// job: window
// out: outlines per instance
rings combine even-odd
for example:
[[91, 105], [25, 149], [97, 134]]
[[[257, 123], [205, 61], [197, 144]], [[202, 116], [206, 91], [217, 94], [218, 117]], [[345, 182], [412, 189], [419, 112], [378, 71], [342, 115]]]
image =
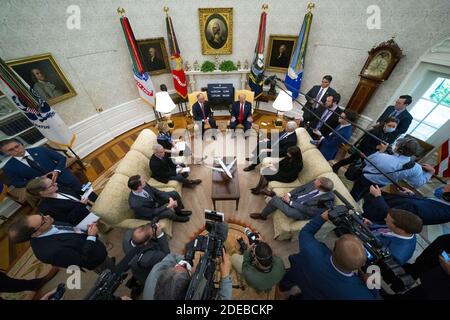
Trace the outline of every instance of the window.
[[410, 111], [413, 117], [413, 120], [407, 133], [423, 141], [427, 141], [442, 126], [450, 119], [450, 79], [438, 77], [414, 106]]

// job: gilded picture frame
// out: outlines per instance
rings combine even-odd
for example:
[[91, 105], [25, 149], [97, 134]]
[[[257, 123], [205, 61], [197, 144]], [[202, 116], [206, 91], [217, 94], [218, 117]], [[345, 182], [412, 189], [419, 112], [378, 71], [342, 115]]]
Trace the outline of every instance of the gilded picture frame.
[[165, 73], [171, 73], [170, 65], [164, 39], [162, 36], [157, 38], [152, 38], [137, 40], [137, 45], [140, 57], [145, 71], [152, 75], [157, 75]]
[[298, 36], [292, 35], [270, 35], [269, 40], [266, 63], [266, 70], [271, 71], [285, 73], [288, 69], [291, 58], [295, 48]]
[[50, 105], [69, 99], [77, 94], [73, 87], [68, 80], [64, 73], [56, 62], [51, 53], [42, 54], [6, 61], [7, 65], [9, 66]]
[[202, 50], [202, 54], [207, 55], [213, 55], [217, 54], [222, 55], [232, 54], [233, 32], [233, 8], [199, 8], [199, 18], [200, 34]]

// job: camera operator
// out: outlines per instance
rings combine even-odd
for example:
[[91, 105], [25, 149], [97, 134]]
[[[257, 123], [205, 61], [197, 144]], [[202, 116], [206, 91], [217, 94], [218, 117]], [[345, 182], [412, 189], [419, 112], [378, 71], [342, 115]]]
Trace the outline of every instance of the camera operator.
[[[173, 253], [166, 256], [162, 261], [155, 265], [146, 280], [143, 295], [143, 300], [184, 300], [189, 286], [194, 269], [189, 262], [185, 261], [185, 256]], [[230, 275], [231, 265], [229, 256], [223, 248], [222, 255], [222, 260], [220, 264], [220, 271], [221, 277], [219, 293], [219, 300], [232, 300], [232, 281]]]
[[394, 259], [401, 265], [405, 263], [413, 256], [416, 245], [416, 234], [421, 233], [423, 225], [422, 221], [419, 217], [408, 211], [400, 209], [390, 208], [388, 211], [387, 217], [385, 219], [386, 225], [373, 224], [369, 219], [364, 219], [364, 221], [369, 227], [373, 233], [390, 251]]
[[333, 251], [314, 237], [317, 232], [328, 219], [328, 211], [326, 211], [311, 220], [301, 231], [299, 237], [299, 244], [300, 252], [289, 257], [291, 267], [280, 283], [280, 290], [287, 291], [297, 285], [300, 289], [304, 299], [326, 299], [373, 300], [379, 298], [378, 290], [369, 290], [364, 281], [358, 277], [358, 270], [366, 264], [367, 256], [362, 242], [356, 236], [347, 234], [340, 237], [335, 243]]
[[265, 242], [257, 240], [242, 254], [232, 254], [231, 261], [233, 267], [237, 273], [242, 274], [247, 284], [258, 291], [270, 291], [274, 285], [275, 285], [284, 277], [285, 269], [282, 259], [276, 256], [273, 256], [271, 247]]
[[170, 253], [169, 243], [167, 237], [161, 229], [160, 225], [152, 222], [133, 229], [128, 230], [125, 234], [123, 241], [123, 249], [125, 254], [127, 254], [135, 248], [140, 248], [136, 256], [131, 261], [130, 265], [133, 277], [127, 285], [131, 288], [131, 297], [134, 299], [141, 293], [147, 277], [154, 265], [161, 261], [166, 255]]

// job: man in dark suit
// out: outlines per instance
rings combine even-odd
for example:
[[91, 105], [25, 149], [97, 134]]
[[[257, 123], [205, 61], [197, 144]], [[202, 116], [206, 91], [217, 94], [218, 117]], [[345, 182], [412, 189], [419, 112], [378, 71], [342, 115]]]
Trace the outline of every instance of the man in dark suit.
[[210, 107], [208, 103], [205, 99], [204, 93], [199, 93], [197, 96], [197, 102], [193, 104], [192, 108], [193, 118], [195, 122], [200, 123], [201, 121], [201, 127], [202, 139], [204, 135], [204, 130], [205, 124], [209, 124], [213, 132], [213, 139], [215, 139], [215, 131], [217, 128], [216, 122], [214, 118]]
[[306, 97], [307, 101], [303, 109], [309, 109], [304, 111], [303, 116], [304, 122], [302, 123], [306, 123], [315, 119], [316, 118], [311, 115], [311, 111], [318, 109], [319, 105], [316, 101], [320, 101], [321, 103], [325, 103], [328, 96], [333, 96], [336, 92], [333, 88], [329, 87], [332, 80], [332, 75], [325, 75], [322, 79], [321, 85], [315, 85], [306, 93]]
[[239, 94], [239, 101], [234, 102], [232, 106], [231, 112], [230, 129], [235, 130], [236, 126], [240, 124], [244, 126], [244, 132], [251, 128], [252, 124], [252, 107], [251, 103], [247, 102], [245, 94]]
[[126, 255], [135, 248], [139, 248], [136, 256], [131, 260], [130, 265], [135, 282], [132, 294], [133, 295], [138, 291], [142, 291], [145, 281], [153, 266], [162, 260], [170, 251], [168, 239], [157, 223], [155, 231], [149, 223], [133, 229], [127, 230], [123, 240], [123, 250]]
[[254, 219], [266, 220], [269, 215], [278, 209], [280, 210], [290, 218], [297, 220], [307, 220], [312, 218], [321, 213], [332, 206], [334, 202], [334, 195], [332, 191], [334, 187], [333, 181], [325, 177], [319, 177], [319, 178], [304, 185], [296, 188], [283, 197], [275, 196], [271, 199], [261, 213], [253, 213], [249, 216]]
[[[319, 140], [312, 140], [311, 143], [317, 145], [320, 151], [327, 161], [334, 159], [338, 151], [340, 145], [348, 142], [352, 135], [352, 127], [351, 123], [357, 120], [357, 115], [356, 113], [350, 110], [349, 110], [342, 113], [340, 118], [338, 120], [339, 125], [335, 129], [337, 133], [331, 132], [326, 138], [320, 136]], [[320, 130], [316, 132], [321, 134]]]
[[171, 180], [179, 181], [186, 187], [192, 187], [201, 183], [201, 179], [192, 180], [188, 179], [188, 173], [183, 171], [186, 165], [175, 165], [170, 157], [167, 157], [165, 151], [164, 147], [158, 144], [152, 146], [153, 154], [150, 159], [149, 164], [152, 177], [157, 180], [163, 183], [167, 183]]
[[175, 191], [167, 192], [161, 191], [148, 185], [140, 175], [134, 175], [129, 178], [128, 182], [128, 186], [131, 190], [128, 201], [130, 208], [134, 211], [136, 218], [150, 220], [159, 220], [165, 218], [181, 222], [187, 222], [192, 211], [182, 210], [184, 207], [180, 195]]
[[372, 300], [379, 299], [379, 290], [373, 289], [369, 289], [363, 278], [358, 276], [358, 270], [366, 264], [367, 258], [362, 241], [354, 235], [347, 234], [340, 237], [335, 243], [333, 252], [326, 245], [315, 238], [315, 235], [326, 221], [329, 220], [327, 210], [321, 214], [316, 215], [300, 232], [299, 237], [299, 246], [300, 252], [289, 256], [289, 261], [291, 267], [282, 280], [279, 285], [281, 291], [286, 292], [296, 286], [301, 290], [301, 297], [306, 300]]
[[385, 294], [384, 297], [387, 300], [448, 300], [450, 289], [450, 262], [442, 256], [442, 252], [450, 253], [450, 234], [446, 234], [438, 237], [418, 256], [413, 264], [408, 264], [403, 265], [404, 270], [415, 279], [420, 279], [420, 285], [416, 286], [402, 294], [391, 295]]
[[313, 119], [306, 125], [308, 132], [315, 141], [321, 136], [325, 138], [333, 131], [327, 126], [329, 126], [334, 129], [339, 125], [339, 115], [344, 111], [338, 105], [340, 100], [340, 96], [337, 92], [334, 96], [328, 96], [325, 103], [325, 106], [320, 106], [313, 112], [319, 117]]
[[382, 192], [378, 186], [370, 186], [370, 193], [364, 199], [363, 212], [364, 210], [364, 217], [378, 223], [382, 223], [386, 217], [390, 208], [403, 209], [419, 216], [422, 220], [424, 225], [430, 225], [446, 223], [450, 222], [450, 184], [448, 184], [443, 187], [444, 192], [435, 198], [429, 198], [416, 195], [411, 190], [404, 188], [403, 194], [391, 194]]
[[25, 149], [22, 143], [15, 139], [8, 139], [0, 142], [0, 150], [5, 154], [12, 157], [5, 165], [3, 170], [10, 184], [18, 188], [23, 188], [32, 179], [41, 176], [46, 176], [59, 183], [74, 190], [81, 190], [82, 184], [69, 170], [65, 168], [66, 162], [66, 158], [62, 155], [50, 149], [44, 147], [40, 147]]
[[391, 117], [398, 119], [398, 124], [396, 128], [392, 133], [388, 133], [388, 140], [393, 141], [397, 139], [402, 134], [406, 133], [413, 119], [412, 115], [408, 111], [406, 107], [412, 103], [412, 97], [408, 95], [401, 95], [397, 100], [394, 106], [390, 105], [386, 109], [380, 117], [378, 118], [377, 123], [379, 124], [383, 123], [386, 118]]
[[[37, 206], [38, 212], [50, 215], [54, 220], [67, 223], [73, 226], [75, 226], [83, 220], [90, 212], [86, 205], [93, 205], [87, 198], [82, 200], [80, 195], [71, 189], [57, 184], [57, 183], [46, 177], [40, 177], [32, 180], [28, 183], [26, 188], [27, 196], [27, 201], [33, 206]], [[34, 202], [36, 198], [37, 203]]]
[[87, 233], [76, 228], [55, 222], [51, 216], [35, 215], [21, 217], [9, 230], [10, 239], [14, 242], [21, 243], [29, 240], [34, 254], [40, 261], [57, 267], [66, 268], [72, 265], [91, 270], [102, 267], [113, 267], [112, 258], [107, 259], [107, 252], [104, 245], [97, 237], [98, 229], [95, 223], [88, 226]]
[[281, 131], [277, 137], [279, 138], [272, 142], [270, 139], [263, 139], [258, 142], [256, 150], [253, 151], [253, 157], [246, 158], [247, 161], [252, 161], [253, 163], [249, 166], [243, 169], [245, 171], [250, 171], [254, 170], [257, 166], [265, 157], [276, 156], [281, 158], [286, 156], [288, 148], [297, 144], [297, 136], [295, 131], [297, 127], [296, 121], [289, 121], [286, 126], [286, 130]]

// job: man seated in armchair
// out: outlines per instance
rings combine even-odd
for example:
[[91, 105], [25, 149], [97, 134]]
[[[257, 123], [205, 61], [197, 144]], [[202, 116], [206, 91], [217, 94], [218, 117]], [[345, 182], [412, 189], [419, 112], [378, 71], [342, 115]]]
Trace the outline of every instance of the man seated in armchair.
[[[252, 107], [251, 103], [246, 101], [246, 95], [242, 93], [239, 96], [239, 101], [234, 102], [232, 106], [231, 111], [230, 129], [235, 131], [238, 124], [243, 126], [244, 133], [252, 127], [252, 121], [253, 123], [252, 114]], [[235, 137], [235, 133], [234, 131], [232, 137]], [[246, 139], [249, 136], [245, 135]]]
[[297, 220], [308, 220], [314, 217], [333, 205], [334, 201], [334, 195], [332, 191], [334, 187], [333, 181], [325, 177], [320, 177], [304, 185], [296, 188], [282, 197], [278, 196], [273, 196], [261, 213], [251, 213], [250, 217], [254, 219], [266, 220], [269, 215], [278, 209], [280, 210], [290, 218]]

